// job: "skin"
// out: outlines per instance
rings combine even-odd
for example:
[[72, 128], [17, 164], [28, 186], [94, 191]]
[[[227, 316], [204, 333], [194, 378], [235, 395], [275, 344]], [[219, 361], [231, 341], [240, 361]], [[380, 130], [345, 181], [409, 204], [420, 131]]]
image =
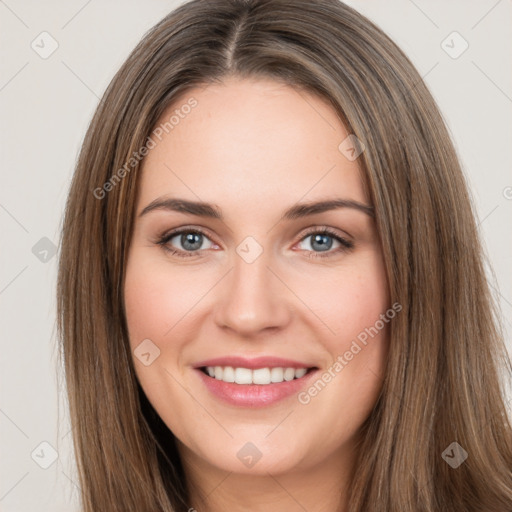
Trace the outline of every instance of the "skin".
[[[255, 356], [270, 355], [304, 361], [326, 372], [365, 328], [371, 327], [390, 306], [381, 248], [373, 217], [353, 208], [341, 208], [291, 220], [279, 220], [285, 210], [295, 204], [336, 198], [348, 199], [372, 206], [365, 193], [358, 160], [350, 161], [337, 147], [349, 135], [333, 109], [323, 99], [272, 81], [229, 78], [222, 83], [190, 90], [161, 117], [165, 120], [192, 96], [199, 104], [151, 149], [144, 162], [125, 283], [125, 304], [132, 353], [144, 339], [149, 339], [161, 352], [148, 367], [133, 355], [138, 380], [151, 403], [176, 438], [192, 496], [191, 506], [200, 511], [251, 510], [296, 511], [345, 511], [347, 479], [354, 473], [358, 430], [372, 410], [380, 392], [388, 348], [388, 324], [306, 405], [299, 402], [296, 395], [260, 409], [241, 408], [222, 402], [208, 391], [193, 368], [200, 360], [229, 355]], [[214, 203], [223, 211], [224, 221], [159, 208], [140, 216], [146, 206], [162, 196]], [[204, 229], [201, 249], [184, 258], [168, 253], [157, 242], [161, 234], [180, 227]], [[306, 228], [327, 226], [354, 244], [351, 250], [337, 251], [341, 243], [328, 237], [329, 251], [321, 251]], [[264, 250], [250, 265], [235, 250], [250, 235]], [[249, 441], [262, 453], [260, 460], [249, 469], [236, 454]], [[186, 253], [179, 234], [166, 245]]]

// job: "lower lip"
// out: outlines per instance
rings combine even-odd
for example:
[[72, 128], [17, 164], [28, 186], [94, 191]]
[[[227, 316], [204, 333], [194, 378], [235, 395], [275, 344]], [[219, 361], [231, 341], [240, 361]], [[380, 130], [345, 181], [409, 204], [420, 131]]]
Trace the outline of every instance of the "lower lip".
[[274, 383], [265, 385], [228, 383], [208, 376], [201, 369], [196, 369], [204, 383], [210, 392], [223, 401], [236, 406], [254, 408], [269, 406], [282, 400], [292, 395], [297, 394], [305, 387], [313, 375], [318, 371], [317, 369], [311, 370], [301, 378], [290, 381], [284, 381], [280, 383]]

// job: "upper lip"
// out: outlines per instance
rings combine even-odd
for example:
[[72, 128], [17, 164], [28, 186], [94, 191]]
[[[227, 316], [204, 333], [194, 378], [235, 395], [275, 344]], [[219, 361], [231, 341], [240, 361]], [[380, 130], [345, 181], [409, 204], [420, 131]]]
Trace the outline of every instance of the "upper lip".
[[311, 368], [315, 366], [308, 363], [299, 362], [295, 360], [282, 358], [273, 356], [262, 356], [249, 359], [241, 356], [227, 356], [204, 360], [194, 365], [195, 368], [200, 368], [210, 366], [220, 366], [225, 367], [227, 366], [251, 369], [281, 367], [285, 368], [289, 367], [294, 368]]

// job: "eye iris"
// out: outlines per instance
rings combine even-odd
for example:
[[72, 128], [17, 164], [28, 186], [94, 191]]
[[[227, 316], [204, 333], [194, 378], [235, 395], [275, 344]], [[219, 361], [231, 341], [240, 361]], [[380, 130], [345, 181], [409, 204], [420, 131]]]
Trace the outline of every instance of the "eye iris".
[[315, 244], [314, 246], [315, 243], [321, 244], [320, 245], [316, 247], [317, 248], [321, 251], [325, 251], [330, 249], [332, 247], [332, 243], [333, 241], [331, 236], [323, 234], [317, 234], [313, 236], [312, 246], [315, 250]]
[[198, 233], [188, 233], [186, 234], [182, 234], [180, 242], [181, 242], [183, 247], [188, 250], [197, 250], [201, 247], [202, 239], [202, 234]]

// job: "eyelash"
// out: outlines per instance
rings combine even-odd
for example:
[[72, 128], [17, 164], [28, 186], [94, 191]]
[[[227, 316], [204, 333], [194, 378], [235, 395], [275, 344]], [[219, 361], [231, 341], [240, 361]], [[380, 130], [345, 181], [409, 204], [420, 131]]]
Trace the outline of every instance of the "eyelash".
[[[347, 252], [353, 249], [354, 245], [352, 242], [342, 237], [334, 231], [327, 227], [312, 228], [304, 234], [304, 236], [299, 240], [302, 241], [309, 236], [318, 234], [319, 235], [327, 235], [333, 238], [341, 244], [341, 247], [334, 250], [325, 251], [325, 254], [313, 251], [305, 251], [309, 253], [308, 258], [323, 258], [330, 257], [341, 252]], [[198, 228], [181, 228], [167, 233], [167, 232], [160, 236], [156, 243], [162, 247], [166, 252], [174, 256], [185, 258], [195, 256], [199, 251], [185, 251], [169, 248], [168, 243], [171, 239], [178, 235], [185, 233], [201, 234], [202, 235], [209, 239], [210, 238], [205, 232]]]

